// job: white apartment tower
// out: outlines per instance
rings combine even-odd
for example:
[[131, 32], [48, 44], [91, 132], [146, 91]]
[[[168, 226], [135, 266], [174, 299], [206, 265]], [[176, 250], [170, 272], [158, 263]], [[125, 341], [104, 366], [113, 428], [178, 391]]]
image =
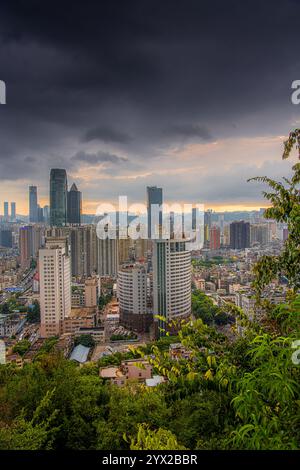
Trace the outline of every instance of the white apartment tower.
[[134, 264], [123, 265], [118, 272], [118, 281], [117, 285], [118, 289], [118, 296], [120, 312], [120, 317], [122, 324], [131, 329], [141, 332], [149, 331], [149, 328], [153, 320], [152, 314], [148, 313], [147, 304], [147, 273], [146, 266], [143, 264], [136, 263]]
[[181, 239], [160, 239], [154, 241], [153, 254], [153, 315], [157, 314], [165, 317], [167, 321], [180, 317], [185, 317], [191, 315], [191, 254], [186, 248], [186, 241]]
[[64, 318], [69, 316], [71, 311], [71, 275], [70, 258], [68, 254], [68, 247], [65, 238], [51, 238], [47, 240], [45, 248], [39, 250], [40, 297], [41, 319], [41, 336], [45, 338], [62, 334], [62, 325]]
[[118, 271], [118, 293], [120, 312], [135, 314], [143, 314], [147, 313], [147, 273], [144, 265], [138, 264], [133, 264], [131, 265], [125, 265]]

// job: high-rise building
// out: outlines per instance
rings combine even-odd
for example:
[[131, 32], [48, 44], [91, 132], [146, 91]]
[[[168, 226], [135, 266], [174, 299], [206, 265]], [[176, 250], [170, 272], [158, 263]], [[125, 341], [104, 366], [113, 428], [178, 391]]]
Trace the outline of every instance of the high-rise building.
[[220, 249], [220, 245], [221, 231], [219, 227], [213, 226], [210, 230], [209, 244], [210, 250], [216, 250]]
[[119, 266], [119, 261], [118, 238], [109, 238], [101, 239], [97, 238], [97, 271], [98, 275], [103, 276], [108, 276], [117, 277], [118, 270]]
[[249, 248], [250, 246], [250, 223], [248, 222], [241, 221], [237, 222], [232, 222], [230, 225], [230, 247], [233, 249], [242, 249]]
[[[191, 253], [186, 248], [186, 244], [184, 240], [174, 239], [168, 240], [155, 240], [153, 248], [153, 313], [165, 317], [167, 321], [180, 317], [184, 317], [191, 314]], [[166, 325], [162, 323], [161, 327], [165, 329]]]
[[[152, 187], [147, 187], [147, 209], [148, 235], [148, 239], [154, 238], [154, 234], [158, 234], [155, 236], [161, 238], [162, 232], [162, 211], [161, 207], [163, 203], [163, 197], [162, 188], [158, 188], [156, 185]], [[153, 205], [160, 206], [155, 208], [154, 209]], [[157, 215], [155, 213], [157, 209]]]
[[221, 238], [222, 246], [224, 246], [228, 247], [230, 244], [230, 225], [228, 224], [226, 225], [224, 225], [223, 232], [223, 236], [221, 233]]
[[67, 175], [65, 169], [51, 169], [50, 176], [50, 226], [65, 226], [67, 221]]
[[258, 243], [261, 245], [265, 245], [269, 243], [270, 239], [269, 227], [268, 224], [251, 224], [250, 227], [250, 241], [251, 245]]
[[15, 222], [16, 220], [16, 204], [15, 202], [11, 202], [11, 222]]
[[136, 263], [138, 264], [126, 264], [118, 271], [118, 294], [121, 323], [128, 328], [141, 332], [149, 331], [149, 328], [153, 320], [153, 315], [147, 312], [147, 270], [145, 265]]
[[32, 256], [33, 256], [33, 227], [31, 224], [30, 226], [26, 226], [20, 227], [19, 232], [19, 242], [20, 260], [20, 264], [22, 269], [24, 270], [29, 268]]
[[210, 228], [211, 230], [212, 220], [212, 211], [213, 210], [209, 209], [208, 210], [204, 212], [204, 246], [207, 247], [209, 246]]
[[70, 316], [71, 308], [71, 282], [70, 257], [68, 256], [67, 243], [66, 239], [60, 238], [46, 240], [46, 247], [39, 250], [40, 298], [41, 320], [41, 337], [49, 337], [59, 335], [63, 332], [63, 322], [66, 317]]
[[69, 224], [73, 224], [80, 225], [81, 223], [82, 200], [82, 196], [75, 183], [74, 182], [70, 190], [67, 195], [67, 221]]
[[20, 264], [23, 269], [27, 269], [30, 265], [31, 259], [37, 257], [38, 251], [43, 244], [44, 231], [41, 226], [31, 225], [20, 227], [19, 232], [19, 242], [20, 260]]
[[70, 248], [71, 268], [72, 276], [81, 277], [88, 277], [94, 274], [97, 270], [97, 242], [96, 227], [93, 225], [84, 225], [86, 226], [66, 227], [53, 227], [47, 230], [47, 236], [56, 237], [67, 237]]
[[37, 187], [35, 186], [29, 186], [29, 222], [34, 223], [38, 222], [38, 212], [37, 193]]
[[7, 223], [9, 219], [9, 208], [8, 203], [6, 200], [4, 203], [4, 219]]
[[44, 222], [43, 210], [40, 206], [39, 204], [37, 209], [38, 217], [38, 222]]
[[175, 235], [175, 214], [172, 210], [170, 213], [170, 238], [173, 239]]
[[125, 238], [118, 238], [118, 259], [119, 265], [121, 265], [132, 260], [134, 247], [137, 240], [135, 241], [133, 240], [129, 237]]
[[[149, 245], [149, 241], [146, 239], [139, 238], [135, 240], [134, 239], [133, 252], [133, 256], [132, 256], [135, 260], [139, 262], [143, 262], [147, 260], [147, 255], [150, 248]], [[121, 265], [121, 261], [120, 259], [120, 263]]]
[[82, 226], [80, 227], [69, 227], [63, 230], [64, 232], [68, 231], [71, 249], [71, 256], [72, 276], [90, 276], [97, 271], [97, 238], [95, 226]]
[[85, 301], [84, 302], [85, 307], [96, 307], [98, 304], [99, 298], [101, 293], [100, 284], [100, 277], [98, 276], [94, 276], [85, 280], [84, 297]]
[[12, 248], [13, 241], [12, 236], [12, 230], [4, 228], [5, 229], [0, 229], [0, 246], [6, 248]]
[[45, 205], [42, 210], [43, 210], [43, 220], [45, 224], [49, 224], [50, 220], [50, 207], [47, 205]]
[[197, 210], [196, 208], [192, 208], [192, 230], [196, 230], [197, 218]]
[[45, 233], [44, 232], [44, 228], [38, 225], [34, 225], [32, 228], [32, 249], [31, 247], [32, 256], [36, 258], [38, 254], [39, 249], [43, 246], [44, 242], [44, 237]]

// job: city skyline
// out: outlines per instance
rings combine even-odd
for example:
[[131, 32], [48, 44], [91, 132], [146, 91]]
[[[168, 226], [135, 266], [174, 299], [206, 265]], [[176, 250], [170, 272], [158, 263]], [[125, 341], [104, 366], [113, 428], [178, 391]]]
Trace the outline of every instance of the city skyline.
[[[246, 204], [229, 205], [227, 206], [210, 204], [212, 205], [207, 205], [206, 209], [211, 209], [216, 212], [221, 212], [256, 211], [260, 211], [258, 209], [270, 207], [263, 202], [261, 204], [253, 205], [252, 203]], [[104, 202], [104, 200], [100, 201], [96, 201], [92, 203], [85, 202], [83, 201], [82, 208], [83, 206], [82, 215], [94, 215], [98, 205]], [[29, 210], [27, 202], [23, 204], [19, 201], [20, 202], [16, 202], [17, 210], [17, 214], [24, 216], [29, 216]], [[49, 205], [49, 198], [40, 197], [39, 200], [42, 207]], [[105, 201], [107, 203], [112, 204], [117, 204], [117, 198]], [[172, 201], [165, 199], [166, 204], [170, 204], [175, 201]], [[180, 204], [183, 204], [187, 201], [183, 200], [184, 201], [176, 201]], [[146, 198], [141, 198], [138, 202], [144, 202]], [[0, 216], [3, 216], [3, 210], [0, 209]], [[138, 201], [132, 201], [133, 204]]]
[[[254, 205], [245, 203], [244, 205], [239, 204], [228, 206], [220, 206], [212, 204], [209, 204], [204, 208], [208, 210], [210, 209], [217, 212], [256, 211], [269, 205], [262, 201], [262, 204]], [[108, 200], [104, 199], [91, 203], [83, 198], [81, 196], [81, 191], [79, 191], [80, 197], [80, 203], [78, 202], [83, 209], [80, 213], [88, 215], [94, 215], [99, 205], [104, 203], [111, 204], [116, 206], [118, 202], [118, 197], [122, 195], [115, 195], [114, 199]], [[23, 204], [18, 203], [18, 214], [21, 215], [30, 217], [30, 196], [29, 198], [29, 202], [24, 202], [25, 197], [22, 197]], [[50, 206], [50, 192], [48, 187], [49, 196], [44, 198], [39, 196], [39, 205], [37, 202], [37, 196], [35, 193], [36, 203], [36, 211], [37, 211], [46, 206]], [[149, 188], [156, 188], [157, 186], [148, 186], [144, 188], [145, 193], [143, 198], [141, 194], [138, 199], [134, 201], [129, 201], [129, 204], [143, 203], [147, 202], [147, 192]], [[170, 205], [176, 203], [182, 205], [190, 203], [203, 203], [200, 201], [189, 201], [188, 199], [180, 201], [169, 200], [167, 196], [164, 201], [165, 204]], [[6, 199], [2, 201], [0, 198], [0, 216], [5, 217], [5, 208], [2, 215], [1, 208], [7, 203]], [[40, 187], [30, 184], [27, 189], [31, 193], [32, 189], [38, 191]], [[69, 191], [75, 188], [78, 192], [77, 185], [73, 182]], [[50, 169], [49, 175], [51, 179], [51, 171], [54, 169]], [[35, 222], [38, 220], [33, 220], [30, 222]], [[65, 169], [61, 169], [62, 171], [66, 171]], [[13, 204], [17, 205], [14, 201]]]

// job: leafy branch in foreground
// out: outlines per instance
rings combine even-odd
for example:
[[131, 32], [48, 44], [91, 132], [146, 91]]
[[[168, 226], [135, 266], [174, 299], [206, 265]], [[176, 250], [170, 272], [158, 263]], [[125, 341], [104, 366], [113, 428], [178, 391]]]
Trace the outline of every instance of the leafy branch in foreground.
[[[288, 230], [288, 236], [281, 254], [277, 256], [270, 256], [266, 255], [261, 258], [254, 268], [255, 279], [253, 285], [257, 293], [259, 299], [264, 288], [276, 278], [283, 275], [287, 278], [290, 288], [296, 293], [300, 287], [300, 193], [299, 189], [300, 177], [300, 162], [292, 166], [293, 174], [291, 178], [283, 178], [283, 182], [277, 182], [265, 176], [252, 178], [247, 181], [258, 181], [267, 184], [271, 190], [270, 192], [263, 191], [264, 197], [271, 202], [272, 206], [266, 209], [264, 215], [265, 219], [272, 219], [282, 223], [286, 223]], [[299, 148], [300, 136], [300, 131], [296, 130], [284, 144], [284, 148], [283, 159], [288, 158], [293, 147], [297, 141]]]
[[137, 434], [136, 438], [131, 439], [130, 449], [133, 450], [187, 450], [183, 445], [178, 444], [176, 436], [170, 431], [165, 429], [160, 428], [155, 430], [151, 430], [148, 425], [144, 423], [139, 425]]

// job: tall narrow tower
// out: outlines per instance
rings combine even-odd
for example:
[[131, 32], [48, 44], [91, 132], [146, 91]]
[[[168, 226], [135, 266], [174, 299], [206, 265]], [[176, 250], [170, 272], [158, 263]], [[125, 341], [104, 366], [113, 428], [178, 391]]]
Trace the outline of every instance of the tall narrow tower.
[[37, 193], [37, 187], [35, 186], [29, 186], [29, 222], [34, 223], [38, 221], [38, 212]]
[[67, 221], [69, 224], [76, 225], [80, 225], [81, 223], [82, 200], [82, 196], [75, 183], [74, 182], [67, 196]]
[[[153, 313], [165, 317], [167, 321], [180, 317], [188, 317], [191, 313], [191, 253], [186, 248], [186, 242], [182, 239], [162, 239], [154, 241], [153, 256]], [[163, 322], [160, 326], [165, 329], [166, 325]]]
[[[148, 239], [153, 238], [153, 233], [151, 231], [151, 227], [157, 233], [159, 234], [159, 238], [161, 237], [162, 229], [162, 210], [160, 207], [163, 202], [163, 196], [162, 189], [155, 186], [151, 187], [147, 187], [147, 206], [148, 228]], [[155, 215], [157, 209], [158, 213], [158, 220], [155, 220]], [[158, 223], [158, 228], [157, 226]]]
[[41, 319], [41, 337], [48, 337], [54, 336], [62, 334], [63, 329], [63, 322], [64, 318], [69, 316], [71, 311], [71, 283], [70, 260], [68, 253], [67, 242], [65, 238], [49, 238], [46, 243], [46, 247], [39, 250], [40, 295]]
[[50, 226], [65, 226], [67, 222], [67, 175], [65, 169], [51, 169], [50, 176]]

